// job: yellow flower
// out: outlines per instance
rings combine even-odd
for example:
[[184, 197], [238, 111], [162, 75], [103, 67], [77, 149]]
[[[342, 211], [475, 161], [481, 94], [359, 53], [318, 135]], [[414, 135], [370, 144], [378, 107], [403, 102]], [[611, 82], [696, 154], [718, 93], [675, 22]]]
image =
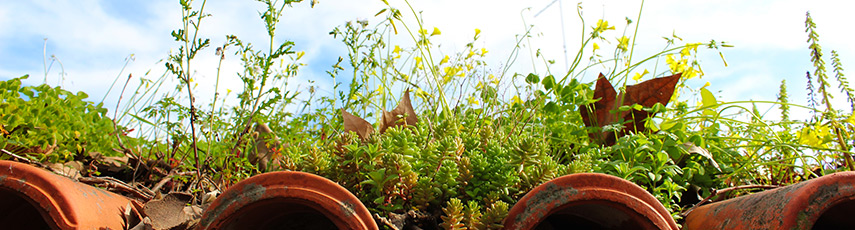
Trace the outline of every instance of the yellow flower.
[[433, 32], [432, 30], [431, 36], [440, 35], [441, 33], [441, 31], [436, 27], [434, 27]]
[[681, 51], [680, 53], [682, 57], [690, 56], [691, 54], [691, 52], [693, 52], [697, 53], [697, 47], [703, 43], [688, 43]]
[[399, 53], [403, 50], [399, 47], [401, 46], [395, 45], [395, 47], [393, 51], [393, 53], [397, 54], [401, 54]]
[[704, 86], [701, 88], [704, 88], [709, 86], [712, 84], [710, 82], [706, 82]]
[[478, 37], [480, 35], [481, 31], [480, 29], [476, 28], [475, 29], [475, 37]]
[[425, 91], [420, 88], [417, 88], [415, 91], [415, 95], [423, 99], [427, 99], [429, 96], [429, 94]]
[[450, 58], [447, 54], [442, 60], [441, 59], [440, 65], [447, 63], [448, 63], [448, 62]]
[[626, 51], [627, 51], [629, 40], [629, 38], [625, 36], [620, 37], [618, 40], [619, 43], [617, 48], [625, 52]]
[[490, 51], [486, 50], [486, 48], [481, 48], [481, 55], [482, 57]]
[[[673, 54], [668, 54], [666, 57], [666, 63], [668, 64], [669, 68], [672, 72], [673, 73], [681, 73], [687, 70], [687, 60], [682, 58], [679, 61], [675, 59]], [[682, 77], [687, 77], [685, 72]]]
[[680, 51], [681, 57], [691, 56], [690, 55], [690, 50], [688, 46], [686, 47], [685, 47]]
[[593, 43], [593, 51], [597, 51], [596, 50], [600, 49], [600, 47], [597, 43]]
[[422, 58], [420, 56], [416, 56], [415, 59], [416, 68], [419, 69], [423, 69], [424, 67], [423, 68]]
[[471, 105], [478, 105], [479, 103], [479, 101], [474, 96], [470, 96], [468, 99], [468, 103]]
[[512, 97], [512, 107], [514, 104], [518, 104], [522, 105], [523, 104], [520, 98], [516, 95]]
[[644, 76], [650, 72], [646, 69], [642, 72], [644, 73], [637, 73], [633, 76], [633, 80], [638, 81]]
[[419, 34], [424, 35], [428, 34], [427, 33], [427, 30], [423, 29], [420, 29], [419, 32]]
[[467, 56], [467, 60], [468, 59], [475, 55], [476, 53], [474, 51], [470, 50]]
[[830, 139], [831, 134], [828, 127], [824, 125], [816, 124], [813, 128], [809, 127], [805, 127], [798, 133], [799, 143], [802, 144], [822, 148], [826, 147], [826, 144]]
[[374, 91], [377, 93], [382, 93], [384, 90], [385, 89], [383, 85], [378, 85], [377, 89]]
[[601, 19], [599, 20], [598, 20], [596, 28], [594, 28], [594, 33], [601, 33], [608, 30], [613, 30], [616, 28], [613, 26], [610, 27], [608, 24], [608, 21], [605, 21]]
[[683, 72], [683, 73], [681, 77], [685, 79], [690, 79], [695, 77], [698, 76], [698, 72], [693, 69], [695, 68], [691, 67], [688, 67], [688, 68], [681, 72]]

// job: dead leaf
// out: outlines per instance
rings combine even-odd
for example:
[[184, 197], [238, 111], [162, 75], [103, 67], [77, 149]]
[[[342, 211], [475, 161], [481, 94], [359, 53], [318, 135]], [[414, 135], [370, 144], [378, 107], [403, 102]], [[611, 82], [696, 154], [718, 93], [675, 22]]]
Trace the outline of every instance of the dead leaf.
[[608, 125], [629, 121], [619, 133], [615, 133], [610, 131], [604, 132], [598, 131], [589, 133], [589, 137], [597, 143], [609, 146], [614, 145], [617, 138], [632, 132], [643, 132], [645, 129], [643, 120], [647, 118], [656, 115], [643, 110], [638, 110], [632, 109], [628, 111], [617, 112], [616, 110], [621, 106], [638, 104], [644, 107], [651, 107], [657, 103], [661, 103], [664, 107], [669, 102], [682, 73], [679, 73], [666, 77], [651, 79], [640, 83], [636, 85], [627, 86], [626, 91], [618, 95], [615, 89], [605, 76], [601, 72], [595, 86], [594, 99], [600, 99], [591, 105], [580, 105], [580, 112], [584, 122], [587, 127], [602, 127]]
[[136, 210], [134, 210], [134, 206], [130, 203], [128, 203], [123, 210], [123, 219], [125, 223], [126, 228], [124, 229], [128, 229], [133, 228], [130, 226], [136, 226], [140, 224], [141, 222], [140, 218]]
[[265, 124], [261, 123], [256, 123], [255, 132], [255, 136], [256, 150], [255, 154], [249, 154], [248, 158], [251, 164], [258, 164], [260, 170], [267, 170], [269, 165], [274, 169], [279, 167], [278, 161], [271, 161], [280, 155], [279, 149], [282, 145], [278, 138], [275, 135], [271, 128]]
[[81, 178], [82, 176], [80, 172], [83, 171], [84, 168], [82, 163], [78, 161], [70, 161], [63, 164], [57, 163], [48, 163], [47, 166], [51, 168], [54, 172], [63, 176], [77, 180]]
[[[391, 111], [382, 110], [382, 118], [379, 125], [380, 133], [384, 133], [389, 128], [404, 125], [415, 125], [418, 121], [417, 116], [411, 103], [409, 95], [409, 91], [406, 91], [400, 100], [396, 108]], [[349, 113], [343, 109], [341, 109], [343, 119], [344, 131], [347, 132], [352, 131], [357, 133], [361, 140], [365, 140], [371, 134], [375, 132], [374, 128], [369, 122], [364, 119]]]
[[216, 190], [214, 190], [203, 195], [202, 201], [202, 205], [206, 205], [211, 203], [217, 198], [220, 193], [220, 191]]
[[193, 220], [198, 219], [201, 215], [201, 208], [197, 206], [187, 206], [193, 199], [192, 195], [185, 193], [171, 193], [158, 200], [152, 200], [146, 203], [144, 207], [144, 211], [146, 215], [151, 221], [151, 226], [155, 229], [168, 229], [183, 225], [188, 226]]
[[129, 228], [129, 230], [152, 230], [154, 229], [151, 223], [151, 222], [150, 218], [146, 217], [145, 218], [132, 228]]
[[690, 155], [693, 154], [697, 154], [703, 156], [703, 157], [708, 159], [714, 167], [720, 171], [722, 171], [721, 170], [718, 164], [714, 159], [710, 152], [707, 150], [703, 148], [697, 146], [692, 142], [684, 142], [682, 146]]
[[409, 91], [406, 91], [403, 96], [400, 100], [396, 108], [391, 111], [392, 112], [383, 111], [382, 121], [383, 121], [380, 125], [380, 133], [385, 133], [386, 129], [402, 125], [415, 125], [418, 121], [416, 114], [411, 103], [409, 95]]
[[361, 139], [365, 139], [374, 132], [373, 126], [365, 120], [357, 116], [353, 115], [349, 113], [343, 109], [341, 109], [343, 119], [344, 131], [347, 132], [352, 131], [356, 133]]

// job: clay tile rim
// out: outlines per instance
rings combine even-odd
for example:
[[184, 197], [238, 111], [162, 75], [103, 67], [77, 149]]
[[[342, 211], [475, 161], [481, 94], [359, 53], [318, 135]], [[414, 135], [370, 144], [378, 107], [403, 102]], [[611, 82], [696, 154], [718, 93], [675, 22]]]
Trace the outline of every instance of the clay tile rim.
[[124, 213], [127, 208], [131, 209], [132, 217], [139, 221], [140, 217], [137, 208], [140, 204], [123, 196], [78, 182], [33, 166], [16, 162], [0, 160], [0, 206], [0, 221], [11, 225], [4, 224], [4, 228], [17, 229], [28, 229], [49, 227], [53, 229], [97, 229], [102, 228], [123, 229], [129, 225], [134, 226], [138, 221], [131, 223], [125, 223]]
[[265, 173], [248, 178], [229, 188], [212, 203], [205, 211], [200, 222], [200, 229], [218, 229], [245, 228], [249, 225], [256, 224], [262, 227], [274, 223], [283, 224], [284, 219], [301, 219], [307, 222], [318, 222], [308, 224], [323, 224], [328, 221], [340, 229], [379, 229], [365, 206], [351, 193], [339, 185], [325, 178], [313, 174], [302, 172], [286, 171]]
[[838, 172], [787, 186], [743, 196], [701, 206], [697, 208], [687, 215], [685, 225], [686, 229], [723, 229], [746, 228], [781, 229], [855, 229], [855, 223], [850, 215], [855, 212], [855, 172]]
[[504, 222], [505, 229], [532, 229], [544, 225], [550, 225], [557, 229], [564, 229], [573, 226], [587, 228], [616, 229], [632, 228], [651, 229], [678, 229], [676, 223], [664, 207], [650, 194], [640, 187], [626, 180], [605, 174], [589, 173], [581, 173], [559, 177], [540, 185], [529, 192], [513, 206]]

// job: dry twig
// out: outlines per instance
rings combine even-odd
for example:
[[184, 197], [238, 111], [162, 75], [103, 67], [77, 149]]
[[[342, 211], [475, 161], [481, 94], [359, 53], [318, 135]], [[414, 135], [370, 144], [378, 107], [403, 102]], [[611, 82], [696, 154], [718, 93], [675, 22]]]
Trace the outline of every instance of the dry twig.
[[149, 191], [140, 190], [131, 186], [120, 180], [110, 177], [83, 177], [79, 179], [80, 182], [92, 185], [95, 184], [100, 184], [105, 186], [111, 188], [123, 191], [131, 194], [136, 197], [147, 201], [153, 198], [154, 194]]

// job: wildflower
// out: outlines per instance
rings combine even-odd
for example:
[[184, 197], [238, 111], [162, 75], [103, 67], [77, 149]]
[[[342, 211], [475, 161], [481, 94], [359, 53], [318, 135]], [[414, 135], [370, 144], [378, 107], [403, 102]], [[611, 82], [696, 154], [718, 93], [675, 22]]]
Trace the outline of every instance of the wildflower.
[[423, 68], [422, 58], [420, 56], [416, 56], [415, 59], [416, 68], [419, 69], [423, 69], [424, 67]]
[[478, 105], [480, 103], [474, 96], [470, 96], [469, 98], [468, 96], [468, 103], [471, 105]]
[[[666, 57], [666, 63], [668, 64], [669, 68], [672, 72], [673, 73], [681, 73], [687, 70], [688, 69], [687, 60], [682, 58], [679, 61], [675, 59], [673, 54], [668, 54]], [[683, 78], [685, 78], [686, 73], [685, 72]]]
[[702, 44], [703, 43], [688, 43], [690, 44], [686, 44], [686, 45], [681, 51], [681, 56], [684, 57], [689, 56], [693, 50], [696, 54], [698, 46]]
[[441, 35], [441, 31], [436, 27], [434, 27], [433, 32], [432, 30], [431, 36], [440, 35]]
[[594, 33], [597, 34], [601, 33], [608, 30], [613, 30], [616, 28], [613, 26], [609, 26], [608, 21], [605, 21], [601, 19], [599, 21], [598, 19], [597, 25], [594, 29]]
[[650, 72], [646, 69], [642, 72], [644, 73], [637, 73], [633, 76], [633, 80], [638, 81], [644, 76]]
[[826, 144], [830, 139], [831, 134], [829, 130], [828, 126], [822, 125], [815, 125], [817, 126], [807, 127], [803, 128], [798, 134], [799, 142], [801, 144], [807, 145], [815, 147], [822, 148], [826, 147]]
[[625, 52], [626, 51], [627, 51], [629, 39], [627, 38], [629, 37], [623, 36], [622, 37], [618, 39], [618, 41], [619, 43], [617, 48]]
[[597, 51], [596, 50], [600, 49], [600, 47], [597, 43], [593, 43], [593, 51]]
[[515, 103], [516, 104], [522, 105], [522, 102], [519, 96], [515, 95], [516, 96], [513, 96], [511, 100], [512, 102], [512, 107]]

